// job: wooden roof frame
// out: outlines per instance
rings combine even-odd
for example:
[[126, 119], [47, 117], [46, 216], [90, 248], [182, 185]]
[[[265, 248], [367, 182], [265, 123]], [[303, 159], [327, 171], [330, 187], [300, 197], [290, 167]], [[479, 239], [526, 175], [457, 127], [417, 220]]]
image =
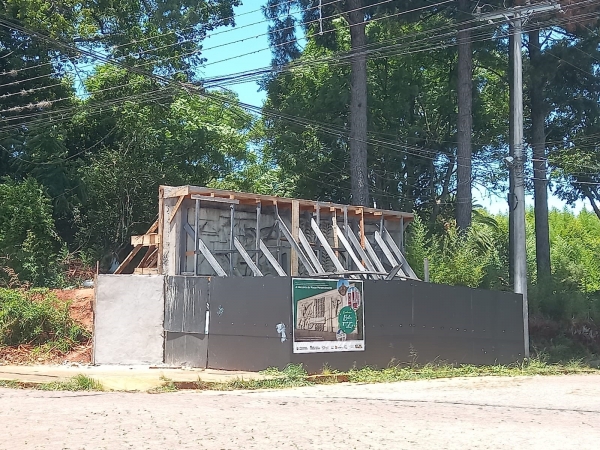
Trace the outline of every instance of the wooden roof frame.
[[[254, 205], [258, 204], [269, 205], [276, 205], [280, 208], [291, 209], [294, 202], [298, 202], [300, 212], [305, 211], [313, 212], [317, 210], [334, 212], [347, 210], [348, 217], [364, 218], [366, 220], [379, 220], [383, 217], [386, 220], [403, 220], [405, 225], [414, 219], [414, 215], [411, 213], [351, 205], [347, 205], [334, 203], [257, 194], [247, 193], [187, 185], [177, 187], [161, 186], [159, 191], [163, 197], [158, 200], [169, 198], [179, 198], [177, 206], [181, 205], [181, 201], [194, 195], [208, 196], [232, 200], [237, 200], [239, 204]], [[174, 216], [174, 212], [171, 218], [167, 218], [170, 222]]]

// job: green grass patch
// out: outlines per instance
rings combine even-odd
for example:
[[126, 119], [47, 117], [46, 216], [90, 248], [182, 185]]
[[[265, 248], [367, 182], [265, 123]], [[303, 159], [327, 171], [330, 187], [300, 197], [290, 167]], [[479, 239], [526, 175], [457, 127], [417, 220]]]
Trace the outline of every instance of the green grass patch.
[[79, 374], [65, 381], [61, 381], [39, 384], [36, 389], [51, 391], [104, 391], [104, 388], [101, 383], [94, 379], [82, 374]]
[[163, 375], [161, 375], [160, 379], [163, 383], [161, 386], [151, 389], [147, 392], [152, 393], [162, 393], [177, 392], [179, 389], [176, 384], [172, 379], [168, 378]]
[[74, 347], [89, 340], [91, 336], [89, 332], [72, 320], [69, 314], [69, 304], [58, 300], [55, 295], [47, 290], [39, 289], [27, 291], [0, 288], [0, 346], [14, 346], [24, 344], [36, 345], [35, 353], [40, 356], [54, 352], [66, 353]]
[[18, 389], [24, 387], [18, 381], [14, 380], [0, 380], [0, 387], [15, 389]]
[[469, 365], [429, 364], [422, 366], [393, 366], [383, 369], [378, 369], [367, 367], [346, 372], [349, 382], [364, 383], [374, 383], [432, 379], [462, 377], [505, 376], [509, 377], [543, 375], [561, 375], [585, 373], [599, 373], [598, 371], [582, 364], [578, 359], [564, 364], [549, 364], [539, 359], [533, 359], [522, 364], [481, 366]]
[[467, 365], [429, 364], [422, 366], [413, 365], [401, 366], [392, 366], [382, 369], [367, 367], [343, 372], [337, 371], [329, 367], [324, 367], [321, 374], [310, 375], [303, 369], [302, 365], [289, 365], [283, 371], [272, 367], [260, 373], [271, 377], [267, 379], [259, 379], [251, 380], [237, 379], [224, 383], [209, 383], [198, 380], [197, 389], [210, 390], [235, 390], [280, 389], [342, 382], [365, 383], [379, 383], [461, 377], [506, 376], [560, 375], [590, 373], [600, 373], [600, 371], [586, 366], [579, 360], [574, 360], [565, 364], [549, 364], [537, 358], [520, 364], [483, 366]]
[[101, 383], [94, 379], [82, 374], [78, 374], [65, 381], [59, 381], [46, 383], [24, 382], [16, 380], [0, 380], [0, 387], [16, 389], [32, 389], [48, 391], [103, 391], [105, 390]]

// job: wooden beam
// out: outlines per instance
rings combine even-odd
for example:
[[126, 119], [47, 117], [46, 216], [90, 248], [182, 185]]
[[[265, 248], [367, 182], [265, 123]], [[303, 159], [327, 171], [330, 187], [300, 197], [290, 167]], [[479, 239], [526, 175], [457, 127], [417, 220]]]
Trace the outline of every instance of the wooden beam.
[[157, 263], [158, 273], [163, 273], [163, 247], [164, 225], [164, 210], [165, 206], [164, 199], [165, 189], [162, 185], [159, 189], [159, 201], [158, 226], [158, 234], [160, 237], [160, 241], [158, 244], [158, 258]]
[[364, 210], [362, 210], [361, 219], [360, 217], [360, 222], [361, 238], [360, 242], [363, 249], [365, 249], [365, 236], [364, 229], [365, 231], [364, 214]]
[[122, 273], [127, 266], [139, 252], [143, 247], [142, 245], [139, 245], [134, 247], [134, 248], [123, 261], [118, 267], [115, 271], [114, 274], [122, 274]]
[[155, 275], [159, 274], [158, 269], [156, 268], [137, 268], [134, 270], [134, 274], [137, 275]]
[[137, 268], [143, 268], [152, 267], [156, 262], [158, 250], [155, 246], [150, 246], [147, 251], [146, 253], [138, 265]]
[[[135, 245], [132, 250], [115, 271], [114, 274], [121, 274], [137, 254], [143, 247], [143, 245]], [[157, 229], [160, 221], [157, 220], [151, 225], [146, 234], [154, 233]]]
[[[194, 186], [187, 186], [186, 189], [178, 190], [169, 194], [172, 198], [174, 193], [180, 195], [184, 193], [206, 195], [210, 195], [216, 198], [231, 198], [231, 196], [239, 200], [250, 200], [254, 201], [259, 200], [272, 203], [279, 202], [280, 207], [291, 208], [294, 201], [298, 202], [300, 210], [314, 210], [314, 205], [318, 202], [304, 199], [295, 199], [280, 197], [223, 190]], [[407, 222], [413, 219], [413, 214], [404, 212], [377, 209], [365, 207], [363, 213], [369, 217], [372, 216], [377, 212], [381, 212], [391, 219], [399, 220], [402, 216]], [[325, 209], [329, 206], [332, 208], [343, 209], [345, 205], [320, 202]], [[359, 216], [354, 209], [351, 212], [352, 216]]]
[[159, 235], [156, 233], [149, 233], [151, 234], [137, 235], [131, 236], [131, 245], [135, 246], [139, 245], [146, 246], [153, 246], [159, 244], [161, 240]]
[[212, 196], [196, 195], [191, 195], [191, 199], [194, 200], [206, 201], [213, 202], [221, 203], [236, 204], [240, 204], [239, 200], [232, 198], [224, 198]]
[[[299, 202], [296, 200], [292, 200], [292, 211], [291, 232], [293, 240], [298, 244], [299, 242]], [[295, 276], [299, 275], [298, 253], [292, 245], [290, 253], [290, 270], [291, 276]]]
[[172, 211], [171, 212], [169, 219], [169, 223], [171, 223], [175, 217], [182, 203], [185, 198], [185, 196], [181, 195], [183, 196], [180, 196]]

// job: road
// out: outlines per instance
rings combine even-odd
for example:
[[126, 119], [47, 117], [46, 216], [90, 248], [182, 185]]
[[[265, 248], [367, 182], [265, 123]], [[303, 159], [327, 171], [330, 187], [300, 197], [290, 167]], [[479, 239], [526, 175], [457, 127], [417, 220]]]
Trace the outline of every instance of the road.
[[365, 385], [339, 384], [275, 391], [194, 392], [188, 391], [160, 394], [130, 393], [85, 393], [0, 389], [1, 449], [237, 449], [430, 449], [592, 449], [600, 446], [600, 375], [504, 378], [500, 377], [451, 379]]

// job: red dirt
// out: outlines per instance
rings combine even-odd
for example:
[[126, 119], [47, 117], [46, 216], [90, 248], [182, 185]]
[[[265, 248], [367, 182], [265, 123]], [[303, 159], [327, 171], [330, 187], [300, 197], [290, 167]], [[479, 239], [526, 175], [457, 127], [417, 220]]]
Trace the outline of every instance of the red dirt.
[[[33, 345], [22, 345], [10, 347], [0, 347], [0, 363], [15, 364], [48, 364], [77, 363], [86, 364], [91, 363], [92, 353], [92, 340], [88, 342], [78, 346], [66, 354], [56, 350], [42, 354], [35, 354]], [[70, 289], [68, 290], [54, 290], [53, 292], [59, 301], [70, 302], [69, 311], [71, 318], [89, 331], [93, 332], [93, 309], [94, 289]]]
[[70, 307], [70, 314], [71, 318], [83, 326], [89, 331], [93, 331], [93, 314], [92, 307], [94, 296], [94, 289], [88, 289], [53, 290], [53, 292], [59, 300], [71, 302]]

